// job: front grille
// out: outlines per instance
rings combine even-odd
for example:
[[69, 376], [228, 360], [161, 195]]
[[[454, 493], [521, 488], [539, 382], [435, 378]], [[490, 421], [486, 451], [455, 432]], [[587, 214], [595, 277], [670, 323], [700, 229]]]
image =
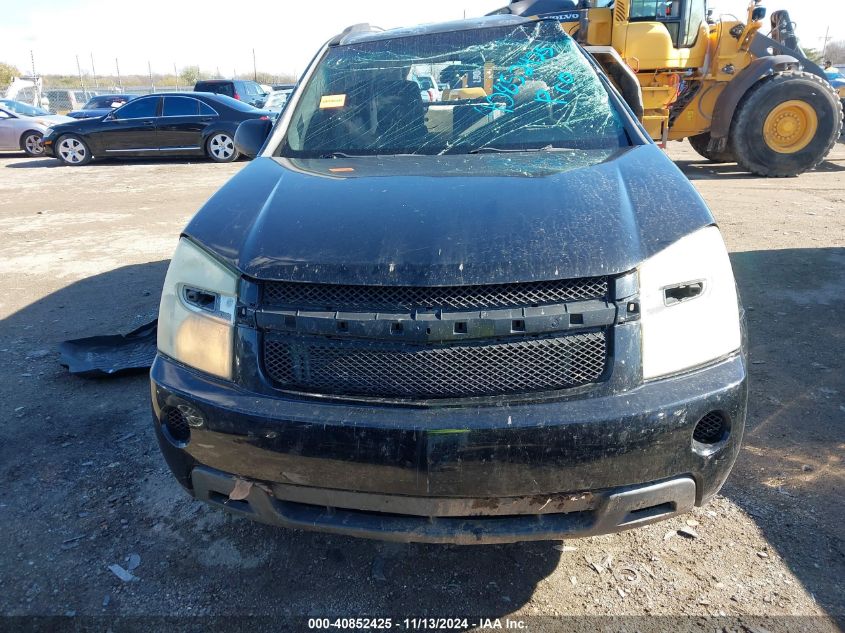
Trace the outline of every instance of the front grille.
[[350, 311], [360, 310], [397, 312], [425, 308], [438, 308], [448, 310], [481, 310], [544, 305], [591, 299], [606, 298], [608, 293], [608, 277], [594, 277], [577, 279], [543, 281], [511, 284], [423, 287], [395, 286], [366, 286], [285, 282], [268, 282], [263, 285], [263, 304], [269, 306], [283, 306], [301, 309], [311, 309]]
[[298, 391], [356, 396], [427, 399], [500, 395], [566, 389], [598, 381], [605, 371], [608, 355], [607, 332], [603, 330], [551, 337], [501, 341], [463, 342], [433, 345], [393, 344], [311, 337], [264, 335], [264, 369], [276, 387]]

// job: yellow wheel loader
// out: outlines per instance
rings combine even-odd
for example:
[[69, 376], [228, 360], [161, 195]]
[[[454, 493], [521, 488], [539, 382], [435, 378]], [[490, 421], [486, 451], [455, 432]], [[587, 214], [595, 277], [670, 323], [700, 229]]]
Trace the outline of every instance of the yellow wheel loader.
[[556, 19], [603, 67], [654, 140], [664, 143], [688, 138], [693, 148], [706, 159], [719, 162], [736, 162], [744, 169], [758, 175], [780, 177], [793, 176], [814, 168], [826, 158], [842, 131], [842, 105], [821, 68], [806, 58], [799, 46], [788, 14], [784, 10], [772, 13], [769, 36], [763, 33], [766, 10], [758, 0], [750, 1], [745, 21], [725, 16], [715, 20], [707, 12], [705, 0], [518, 0], [495, 12]]

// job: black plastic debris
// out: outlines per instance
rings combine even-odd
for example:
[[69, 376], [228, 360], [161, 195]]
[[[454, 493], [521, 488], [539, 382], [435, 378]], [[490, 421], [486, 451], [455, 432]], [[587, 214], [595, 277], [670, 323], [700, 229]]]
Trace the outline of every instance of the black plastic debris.
[[60, 363], [73, 374], [85, 377], [104, 377], [149, 370], [156, 354], [157, 318], [124, 335], [97, 336], [61, 342], [58, 347], [60, 354]]

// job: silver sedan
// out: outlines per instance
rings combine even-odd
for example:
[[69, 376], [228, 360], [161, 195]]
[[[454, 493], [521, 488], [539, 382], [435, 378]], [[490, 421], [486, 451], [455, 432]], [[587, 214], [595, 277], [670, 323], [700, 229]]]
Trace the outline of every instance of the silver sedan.
[[45, 131], [51, 126], [76, 120], [65, 116], [53, 115], [45, 110], [30, 105], [15, 101], [2, 99], [0, 103], [0, 150], [23, 150], [27, 155], [35, 157], [43, 155], [44, 151], [42, 140]]

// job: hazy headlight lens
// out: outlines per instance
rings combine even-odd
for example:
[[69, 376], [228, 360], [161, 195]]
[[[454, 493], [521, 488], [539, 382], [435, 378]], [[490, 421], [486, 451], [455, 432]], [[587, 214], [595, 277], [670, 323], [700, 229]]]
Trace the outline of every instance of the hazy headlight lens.
[[735, 282], [726, 247], [717, 227], [707, 227], [681, 239], [644, 262], [639, 269], [640, 281], [643, 365], [643, 377], [648, 379], [682, 371], [725, 356], [739, 349], [741, 342], [738, 302]]
[[234, 325], [238, 279], [236, 274], [187, 239], [181, 238], [166, 275], [159, 312], [158, 331], [158, 350], [164, 354], [195, 368], [229, 380], [232, 376]]

